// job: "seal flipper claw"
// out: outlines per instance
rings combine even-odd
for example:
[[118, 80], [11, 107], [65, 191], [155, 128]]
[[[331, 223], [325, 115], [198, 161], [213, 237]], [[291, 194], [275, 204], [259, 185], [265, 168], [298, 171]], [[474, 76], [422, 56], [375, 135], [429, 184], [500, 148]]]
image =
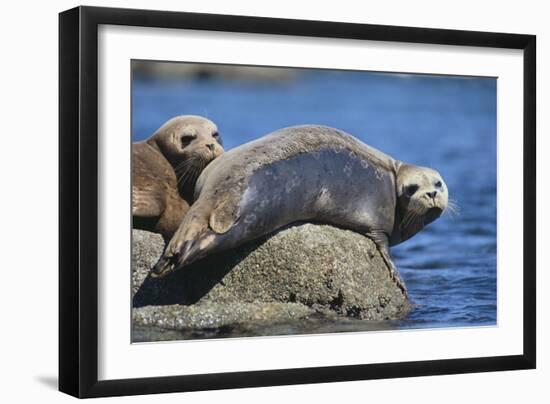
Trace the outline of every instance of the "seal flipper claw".
[[408, 298], [408, 292], [406, 286], [404, 282], [400, 276], [395, 265], [392, 260], [388, 257], [389, 258], [384, 258], [384, 254], [382, 255], [384, 259], [384, 260], [390, 269], [390, 274], [393, 280], [401, 290], [405, 296], [406, 297]]
[[393, 261], [389, 253], [388, 238], [386, 235], [381, 236], [377, 233], [375, 234], [368, 235], [375, 243], [387, 267], [390, 272], [390, 277], [396, 284], [402, 292], [407, 299], [408, 295], [407, 289], [404, 282], [401, 278]]
[[152, 269], [149, 274], [151, 278], [162, 278], [175, 270], [176, 256], [167, 256], [163, 255], [155, 265]]
[[181, 247], [179, 251], [177, 260], [179, 265], [183, 266], [193, 247], [195, 243], [195, 240], [190, 240], [185, 242], [184, 243], [182, 247]]
[[188, 265], [202, 258], [209, 249], [208, 248], [215, 238], [215, 234], [211, 230], [207, 230], [207, 231], [196, 238], [192, 240], [185, 242], [181, 249], [181, 253], [178, 254], [177, 263], [178, 268]]

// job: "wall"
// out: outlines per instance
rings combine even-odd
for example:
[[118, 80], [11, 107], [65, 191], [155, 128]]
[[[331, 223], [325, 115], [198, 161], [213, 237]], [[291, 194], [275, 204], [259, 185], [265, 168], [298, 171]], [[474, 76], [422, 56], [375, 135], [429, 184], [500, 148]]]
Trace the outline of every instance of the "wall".
[[[1, 147], [2, 197], [0, 203], [5, 226], [3, 255], [2, 322], [1, 367], [4, 402], [21, 402], [36, 399], [46, 402], [67, 402], [70, 398], [56, 391], [57, 349], [57, 12], [79, 4], [72, 1], [42, 2], [4, 3], [2, 30], [1, 98], [3, 102]], [[543, 185], [550, 163], [542, 154], [548, 147], [549, 118], [542, 111], [549, 111], [548, 76], [541, 73], [550, 71], [550, 32], [543, 2], [529, 1], [516, 2], [478, 1], [445, 2], [437, 1], [394, 1], [366, 3], [343, 0], [326, 4], [316, 1], [290, 1], [264, 2], [249, 0], [184, 2], [166, 1], [90, 1], [88, 5], [161, 9], [355, 22], [538, 34], [538, 173], [539, 271], [538, 275], [539, 343], [538, 370], [528, 371], [462, 375], [224, 391], [112, 399], [117, 402], [178, 402], [184, 399], [192, 403], [233, 402], [275, 402], [313, 400], [324, 403], [346, 400], [399, 401], [431, 403], [444, 401], [450, 403], [487, 400], [493, 402], [503, 400], [541, 402], [548, 393], [545, 384], [550, 376], [550, 352], [546, 341], [550, 340], [550, 323], [546, 311], [550, 304], [550, 276], [545, 269], [549, 262], [548, 237], [542, 231], [549, 218], [542, 209], [550, 193]]]

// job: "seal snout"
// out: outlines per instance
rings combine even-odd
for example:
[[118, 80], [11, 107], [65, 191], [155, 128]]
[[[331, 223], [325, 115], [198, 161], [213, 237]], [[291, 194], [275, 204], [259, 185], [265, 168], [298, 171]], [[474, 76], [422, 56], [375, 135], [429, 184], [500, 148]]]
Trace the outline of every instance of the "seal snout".
[[434, 199], [436, 198], [437, 194], [437, 190], [433, 190], [435, 191], [427, 192], [426, 194], [429, 198]]

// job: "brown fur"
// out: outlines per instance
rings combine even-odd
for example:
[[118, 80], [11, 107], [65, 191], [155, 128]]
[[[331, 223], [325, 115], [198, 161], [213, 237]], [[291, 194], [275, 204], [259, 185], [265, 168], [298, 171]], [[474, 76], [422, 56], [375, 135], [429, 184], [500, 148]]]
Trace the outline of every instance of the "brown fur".
[[197, 178], [207, 164], [223, 152], [216, 125], [202, 117], [194, 116], [179, 116], [168, 121], [147, 140], [132, 144], [133, 159], [132, 210], [134, 227], [159, 233], [168, 241], [177, 229], [193, 201], [193, 190]]

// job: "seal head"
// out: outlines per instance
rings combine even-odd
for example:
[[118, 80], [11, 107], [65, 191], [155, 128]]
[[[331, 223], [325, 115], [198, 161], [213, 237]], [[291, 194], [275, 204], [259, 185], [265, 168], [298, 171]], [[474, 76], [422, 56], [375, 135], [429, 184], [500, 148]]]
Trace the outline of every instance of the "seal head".
[[396, 174], [396, 190], [397, 194], [396, 219], [394, 229], [390, 238], [390, 245], [396, 245], [410, 238], [439, 217], [446, 210], [448, 203], [448, 189], [446, 184], [440, 174], [435, 170], [428, 168], [409, 164], [401, 163]]
[[[158, 149], [174, 169], [178, 181], [178, 185], [183, 194], [193, 192], [195, 183], [204, 168], [214, 159], [223, 153], [222, 141], [216, 125], [211, 121], [199, 116], [189, 115], [185, 116], [179, 116], [171, 119], [161, 126], [146, 142], [153, 147]], [[193, 199], [191, 194], [189, 199]]]

